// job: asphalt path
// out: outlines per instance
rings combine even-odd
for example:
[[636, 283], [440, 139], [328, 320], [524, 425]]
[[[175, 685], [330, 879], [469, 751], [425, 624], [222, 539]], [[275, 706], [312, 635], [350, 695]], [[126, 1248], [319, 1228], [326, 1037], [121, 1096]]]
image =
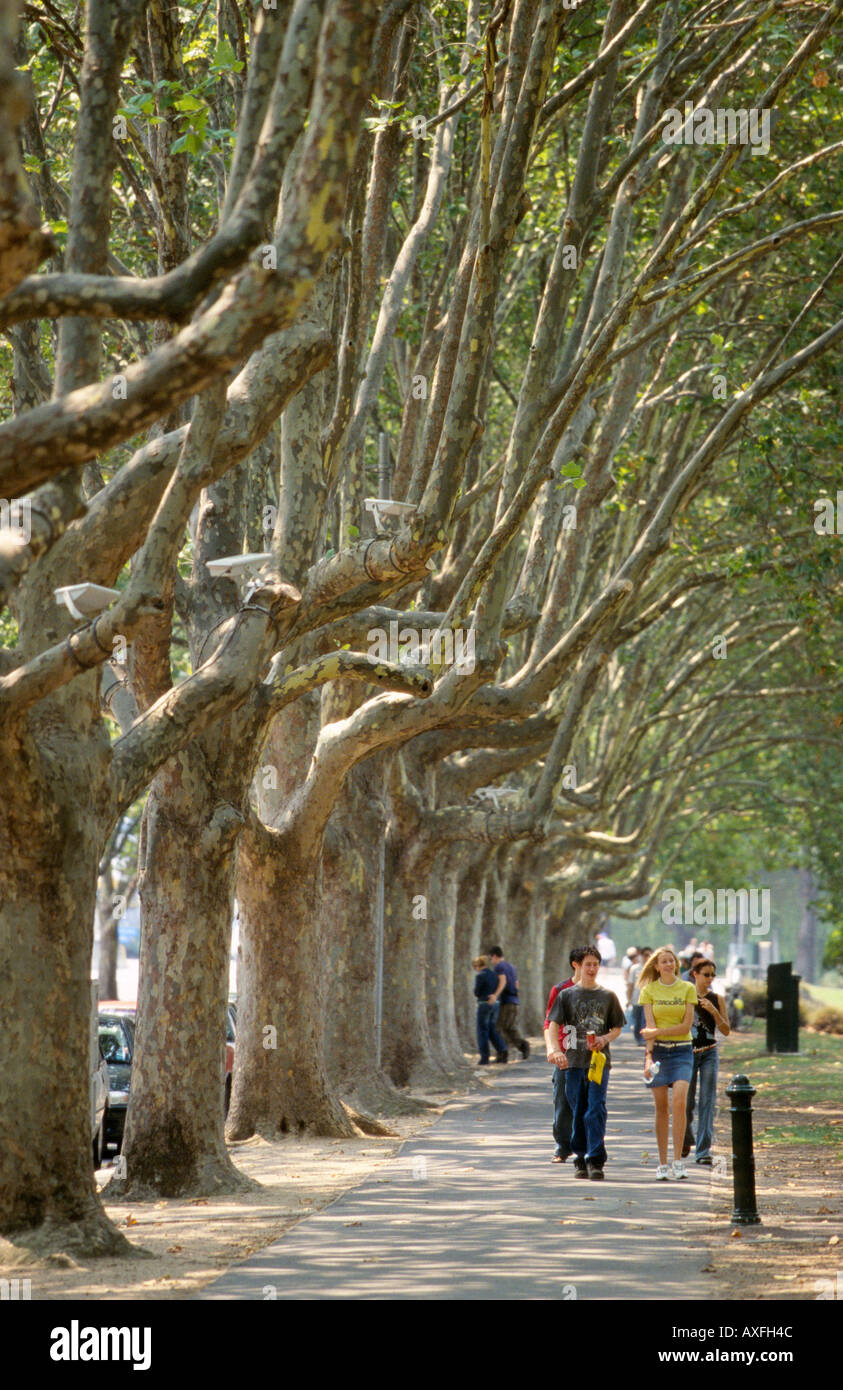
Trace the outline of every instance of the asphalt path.
[[540, 1049], [527, 1061], [482, 1071], [484, 1090], [453, 1100], [425, 1134], [406, 1142], [387, 1167], [291, 1229], [284, 1237], [205, 1288], [203, 1299], [510, 1300], [687, 1300], [711, 1298], [712, 1278], [701, 1271], [707, 1257], [681, 1238], [688, 1211], [705, 1210], [719, 1172], [689, 1164], [688, 1180], [654, 1181], [657, 1163], [651, 1094], [642, 1082], [642, 1052], [626, 1031], [612, 1047], [613, 1064], [608, 1093], [607, 1164], [603, 1183], [573, 1179], [572, 1163], [552, 1165], [550, 1069]]

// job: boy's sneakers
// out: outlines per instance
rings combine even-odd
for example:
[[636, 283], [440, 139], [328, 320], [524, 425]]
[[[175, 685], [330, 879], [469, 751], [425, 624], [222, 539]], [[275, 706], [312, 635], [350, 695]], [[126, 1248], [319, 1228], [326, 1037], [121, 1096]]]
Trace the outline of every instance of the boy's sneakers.
[[587, 1179], [589, 1176], [585, 1160], [579, 1158], [575, 1158], [574, 1163], [574, 1177], [578, 1179]]
[[530, 1044], [525, 1038], [519, 1045], [519, 1049], [524, 1060], [528, 1060], [530, 1053]]
[[711, 1155], [704, 1155], [695, 1159], [697, 1165], [713, 1166], [713, 1160]]
[[508, 1061], [508, 1052], [505, 1052], [497, 1054], [494, 1060], [495, 1064], [506, 1064]]
[[674, 1160], [672, 1166], [672, 1175], [674, 1179], [683, 1179], [687, 1178], [686, 1163], [682, 1160]]
[[587, 1175], [590, 1180], [604, 1180], [604, 1175], [602, 1166], [588, 1162], [587, 1165]]
[[666, 1164], [660, 1164], [657, 1168], [655, 1175], [657, 1180], [668, 1180], [670, 1176], [670, 1167]]

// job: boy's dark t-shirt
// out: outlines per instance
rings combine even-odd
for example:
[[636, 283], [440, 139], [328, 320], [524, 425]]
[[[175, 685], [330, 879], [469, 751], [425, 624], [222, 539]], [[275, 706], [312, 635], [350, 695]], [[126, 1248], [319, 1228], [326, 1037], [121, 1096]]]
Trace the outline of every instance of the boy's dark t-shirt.
[[[601, 1035], [625, 1024], [625, 1016], [616, 995], [611, 991], [598, 986], [593, 989], [586, 989], [581, 986], [575, 986], [560, 992], [548, 1016], [560, 1026], [560, 1047], [563, 1041], [562, 1030], [566, 1024], [576, 1026], [576, 1045], [565, 1049], [569, 1067], [589, 1067], [592, 1055], [586, 1044], [586, 1034], [590, 1031]], [[611, 1066], [610, 1048], [608, 1044], [603, 1050], [607, 1067]]]

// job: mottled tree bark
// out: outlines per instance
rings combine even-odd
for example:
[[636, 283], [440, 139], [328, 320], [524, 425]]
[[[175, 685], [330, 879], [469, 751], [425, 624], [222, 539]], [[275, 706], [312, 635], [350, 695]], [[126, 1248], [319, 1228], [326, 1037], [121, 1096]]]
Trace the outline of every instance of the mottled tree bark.
[[[2, 795], [0, 806], [0, 1010], [3, 1020], [3, 1064], [0, 1068], [0, 1109], [5, 1137], [0, 1148], [0, 1232], [39, 1252], [62, 1248], [81, 1256], [128, 1253], [128, 1244], [107, 1219], [96, 1196], [91, 1165], [89, 1048], [90, 984], [96, 869], [100, 851], [100, 816], [105, 795], [103, 743], [90, 740], [90, 708], [74, 734], [62, 732], [60, 696], [40, 706], [37, 717], [7, 722], [2, 749]], [[78, 757], [73, 744], [83, 737], [83, 724], [88, 723], [88, 757]]]
[[470, 1071], [457, 1032], [453, 985], [455, 968], [456, 921], [458, 906], [458, 888], [457, 865], [460, 850], [452, 848], [440, 854], [433, 865], [429, 883], [428, 928], [426, 935], [427, 978], [426, 989], [428, 1024], [434, 1054], [444, 1068], [454, 1074], [455, 1080], [460, 1075], [467, 1077]]
[[234, 805], [222, 799], [207, 772], [207, 762], [197, 743], [173, 760], [154, 781], [145, 812], [140, 892], [144, 924], [141, 942], [139, 1005], [130, 1103], [123, 1148], [126, 1164], [125, 1194], [135, 1198], [151, 1192], [166, 1197], [233, 1191], [248, 1185], [229, 1160], [223, 1137], [223, 1099], [225, 1052], [225, 1008], [228, 990], [235, 843], [243, 818]]
[[466, 851], [458, 885], [453, 983], [455, 1017], [459, 1037], [463, 1045], [470, 1050], [476, 1046], [476, 1000], [473, 992], [474, 972], [471, 962], [482, 952], [481, 937], [486, 885], [485, 863], [486, 853], [479, 853], [473, 848], [466, 855]]
[[377, 1061], [376, 1013], [377, 899], [382, 847], [386, 837], [386, 806], [381, 758], [375, 756], [354, 769], [346, 781], [327, 828], [323, 848], [323, 888], [320, 908], [324, 921], [328, 977], [328, 1004], [325, 1017], [328, 1074], [337, 1091], [357, 1113], [357, 1120], [368, 1126], [371, 1112], [387, 1116], [417, 1111], [420, 1104], [398, 1090]]

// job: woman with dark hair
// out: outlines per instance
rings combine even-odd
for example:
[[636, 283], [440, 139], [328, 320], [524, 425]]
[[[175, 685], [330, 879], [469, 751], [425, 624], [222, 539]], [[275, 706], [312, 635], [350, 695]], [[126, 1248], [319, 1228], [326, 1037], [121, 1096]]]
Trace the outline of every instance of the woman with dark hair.
[[[716, 1102], [716, 1093], [719, 1064], [718, 1055], [717, 1030], [727, 1037], [731, 1031], [724, 1001], [711, 990], [711, 983], [717, 973], [714, 961], [703, 959], [692, 968], [693, 981], [697, 993], [692, 1030], [693, 1052], [693, 1073], [688, 1089], [686, 1105], [686, 1130], [683, 1157], [690, 1153], [696, 1142], [695, 1162], [707, 1166], [712, 1166], [711, 1148]], [[698, 1133], [695, 1142], [692, 1127], [697, 1089], [699, 1093]]]
[[[685, 1131], [685, 1114], [687, 1090], [693, 1071], [693, 1054], [690, 1028], [697, 996], [694, 986], [680, 978], [680, 963], [671, 946], [657, 949], [646, 963], [640, 977], [640, 1002], [644, 1007], [647, 1026], [640, 1031], [646, 1041], [645, 1078], [652, 1087], [655, 1106], [655, 1122], [659, 1159], [656, 1180], [681, 1179], [688, 1177], [682, 1156]], [[670, 1168], [667, 1162], [670, 1119], [669, 1089], [673, 1091], [672, 1109], [674, 1160]]]

